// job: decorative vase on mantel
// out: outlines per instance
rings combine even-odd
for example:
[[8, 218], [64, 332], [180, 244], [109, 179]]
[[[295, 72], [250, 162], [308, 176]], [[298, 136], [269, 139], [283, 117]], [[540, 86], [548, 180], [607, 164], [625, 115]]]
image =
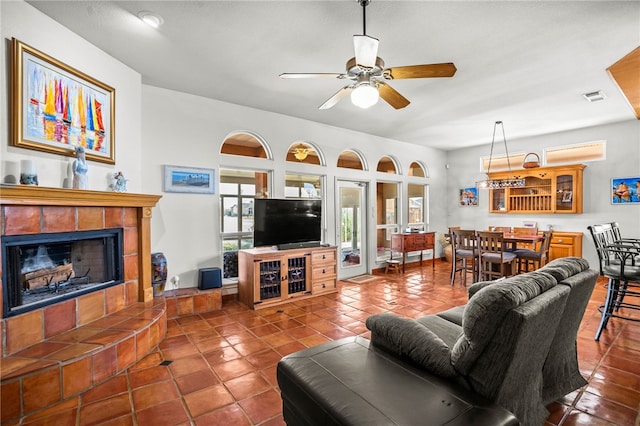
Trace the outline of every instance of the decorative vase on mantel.
[[151, 253], [152, 275], [152, 283], [153, 293], [154, 297], [158, 297], [163, 296], [168, 274], [167, 269], [167, 261], [165, 256], [162, 252]]

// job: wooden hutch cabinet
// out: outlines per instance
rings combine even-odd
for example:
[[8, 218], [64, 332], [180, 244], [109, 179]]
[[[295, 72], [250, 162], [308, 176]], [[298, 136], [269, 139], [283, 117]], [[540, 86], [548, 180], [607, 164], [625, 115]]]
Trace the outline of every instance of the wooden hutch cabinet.
[[[581, 214], [583, 207], [583, 170], [586, 165], [569, 165], [562, 166], [519, 170], [511, 173], [513, 177], [525, 179], [525, 186], [518, 188], [489, 189], [489, 212], [494, 213], [561, 214], [565, 213], [576, 214]], [[490, 179], [506, 179], [510, 177], [509, 172], [497, 172], [488, 174]]]
[[337, 291], [336, 282], [337, 277], [336, 248], [332, 247], [309, 248], [285, 250], [268, 249], [254, 249], [242, 250], [238, 251], [239, 273], [238, 294], [241, 302], [254, 309], [260, 309], [290, 301], [294, 298], [306, 298]]

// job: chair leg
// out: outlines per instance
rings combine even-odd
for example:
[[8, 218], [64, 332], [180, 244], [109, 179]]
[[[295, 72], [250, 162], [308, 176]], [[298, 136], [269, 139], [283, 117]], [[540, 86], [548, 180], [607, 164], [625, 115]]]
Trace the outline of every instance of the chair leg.
[[602, 315], [600, 323], [594, 339], [595, 341], [599, 341], [600, 336], [602, 332], [606, 327], [609, 319], [612, 315], [615, 307], [618, 296], [619, 280], [610, 279], [609, 281], [606, 299], [605, 304], [602, 308]]

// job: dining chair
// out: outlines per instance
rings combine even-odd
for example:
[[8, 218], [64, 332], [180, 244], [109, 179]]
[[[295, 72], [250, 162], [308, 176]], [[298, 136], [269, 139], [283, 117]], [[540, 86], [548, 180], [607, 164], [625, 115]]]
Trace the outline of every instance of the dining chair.
[[611, 233], [615, 242], [628, 243], [640, 246], [640, 238], [628, 238], [622, 237], [621, 229], [617, 222], [610, 222], [611, 229]]
[[513, 252], [509, 252], [505, 251], [503, 232], [477, 231], [476, 236], [480, 266], [479, 271], [480, 280], [486, 281], [517, 274], [517, 255]]
[[511, 232], [511, 227], [499, 226], [489, 226], [488, 229], [489, 231], [494, 232]]
[[460, 272], [462, 283], [466, 286], [467, 273], [471, 271], [472, 277], [472, 282], [477, 281], [478, 275], [478, 251], [476, 247], [476, 235], [474, 230], [463, 230], [450, 228], [449, 234], [451, 239], [452, 249], [451, 285], [454, 285], [456, 272]]
[[538, 269], [546, 264], [549, 259], [549, 249], [552, 238], [552, 231], [543, 231], [542, 239], [537, 250], [530, 248], [517, 248], [513, 253], [517, 254], [518, 262], [518, 273], [529, 272]]
[[[512, 233], [518, 235], [538, 235], [538, 228], [528, 227], [513, 227]], [[521, 248], [535, 250], [535, 244], [531, 243], [524, 243], [522, 242], [517, 244], [517, 248], [519, 249]]]

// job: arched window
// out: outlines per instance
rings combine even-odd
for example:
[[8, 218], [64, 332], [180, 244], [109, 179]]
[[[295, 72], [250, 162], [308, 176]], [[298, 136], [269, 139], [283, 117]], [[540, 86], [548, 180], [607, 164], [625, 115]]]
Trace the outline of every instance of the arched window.
[[319, 153], [315, 147], [309, 143], [303, 142], [296, 142], [289, 147], [286, 157], [286, 161], [297, 163], [311, 164], [316, 165], [321, 165], [322, 163]]
[[424, 168], [420, 163], [416, 162], [412, 162], [409, 167], [408, 174], [409, 176], [420, 177], [427, 177], [427, 175]]
[[239, 132], [228, 135], [221, 147], [220, 153], [223, 154], [234, 155], [258, 158], [272, 158], [265, 142], [261, 141], [259, 137], [247, 132]]
[[376, 171], [380, 172], [392, 174], [398, 174], [398, 168], [394, 159], [389, 156], [382, 156], [378, 162]]
[[345, 150], [339, 155], [337, 163], [337, 167], [353, 169], [358, 170], [365, 170], [365, 167], [363, 159], [358, 153], [352, 150]]

